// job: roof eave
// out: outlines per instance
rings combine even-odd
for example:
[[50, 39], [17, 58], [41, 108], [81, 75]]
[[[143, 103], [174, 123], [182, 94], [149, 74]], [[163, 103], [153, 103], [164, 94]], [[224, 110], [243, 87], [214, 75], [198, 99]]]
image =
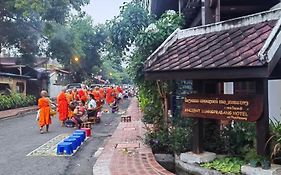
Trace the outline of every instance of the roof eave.
[[203, 69], [182, 70], [166, 71], [146, 71], [145, 74], [145, 79], [148, 80], [186, 80], [184, 79], [193, 80], [226, 80], [230, 81], [233, 80], [246, 79], [250, 79], [269, 78], [270, 74], [269, 73], [267, 63], [266, 65], [253, 67], [245, 67], [225, 68]]

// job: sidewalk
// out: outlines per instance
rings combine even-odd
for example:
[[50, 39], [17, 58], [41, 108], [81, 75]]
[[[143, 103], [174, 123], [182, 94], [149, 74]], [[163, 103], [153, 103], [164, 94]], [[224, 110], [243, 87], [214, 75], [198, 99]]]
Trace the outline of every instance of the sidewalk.
[[3, 111], [0, 111], [0, 120], [3, 119], [11, 117], [14, 117], [22, 114], [28, 112], [35, 111], [37, 108], [37, 106], [32, 106], [28, 107], [25, 107], [12, 109]]
[[108, 141], [105, 146], [101, 154], [98, 158], [93, 168], [93, 174], [96, 175], [174, 175], [162, 167], [156, 161], [153, 154], [151, 149], [144, 144], [143, 141], [145, 130], [141, 121], [141, 113], [138, 108], [138, 103], [136, 98], [133, 98], [129, 107], [127, 111], [126, 116], [132, 116], [132, 122], [120, 122], [116, 130], [112, 136]]

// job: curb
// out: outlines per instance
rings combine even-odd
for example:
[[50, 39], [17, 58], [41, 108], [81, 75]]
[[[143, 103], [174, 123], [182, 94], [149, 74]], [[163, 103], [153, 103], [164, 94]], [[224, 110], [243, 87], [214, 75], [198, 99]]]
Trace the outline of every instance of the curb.
[[[11, 118], [15, 118], [23, 116], [29, 114], [33, 113], [37, 111], [37, 106], [32, 106], [28, 109], [24, 109], [26, 110], [19, 111], [13, 114], [4, 116], [1, 116], [0, 115], [0, 120], [8, 119]], [[15, 108], [17, 109], [4, 110], [7, 111], [11, 111], [11, 114], [13, 110], [18, 110], [22, 108]], [[1, 112], [5, 112], [4, 111], [0, 111], [0, 114], [1, 115]], [[24, 108], [26, 108], [25, 106]]]

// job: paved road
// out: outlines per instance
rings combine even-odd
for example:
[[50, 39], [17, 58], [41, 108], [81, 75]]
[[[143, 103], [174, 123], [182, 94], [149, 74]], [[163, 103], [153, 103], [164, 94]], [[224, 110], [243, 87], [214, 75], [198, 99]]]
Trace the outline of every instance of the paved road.
[[[56, 118], [54, 118], [53, 123], [50, 128], [50, 132], [45, 134], [40, 134], [35, 119], [35, 114], [27, 115], [23, 117], [3, 120], [0, 120], [0, 175], [92, 175], [92, 168], [96, 160], [94, 155], [98, 148], [102, 146], [106, 138], [109, 138], [116, 128], [120, 120], [119, 114], [103, 114], [101, 123], [93, 126], [93, 136], [88, 141], [84, 143], [75, 155], [70, 157], [44, 156], [26, 156], [26, 155], [51, 139], [59, 135], [59, 134], [70, 133], [75, 129], [71, 128], [61, 128]], [[120, 106], [121, 111], [126, 110], [129, 104], [129, 100], [125, 100]]]

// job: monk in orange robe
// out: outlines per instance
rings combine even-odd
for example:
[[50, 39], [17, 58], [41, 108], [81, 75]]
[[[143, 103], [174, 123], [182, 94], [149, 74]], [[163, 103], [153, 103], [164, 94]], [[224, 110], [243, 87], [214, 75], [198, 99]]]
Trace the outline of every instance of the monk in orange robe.
[[39, 113], [39, 117], [38, 122], [40, 129], [40, 133], [43, 134], [43, 130], [42, 130], [45, 125], [46, 127], [46, 132], [48, 132], [49, 126], [50, 123], [51, 125], [50, 108], [50, 101], [48, 97], [47, 99], [47, 91], [41, 91], [41, 97], [38, 101]]
[[70, 105], [73, 101], [73, 97], [72, 92], [70, 89], [68, 89], [66, 95], [67, 100], [68, 104], [68, 118], [71, 119], [74, 115], [73, 111], [74, 109], [73, 107], [73, 110], [70, 106]]
[[103, 88], [101, 86], [99, 89], [100, 100], [101, 98], [102, 102], [105, 98], [105, 93]]
[[99, 87], [95, 87], [95, 88], [92, 93], [96, 102], [98, 110], [99, 111], [100, 111], [103, 104], [103, 103], [100, 97], [99, 91]]
[[64, 121], [67, 119], [68, 115], [68, 103], [67, 98], [65, 92], [65, 90], [62, 90], [60, 94], [57, 97], [58, 109], [59, 115], [59, 119], [61, 122], [61, 126], [65, 125], [64, 124]]
[[115, 95], [114, 89], [112, 87], [108, 87], [106, 90], [106, 102], [109, 104], [113, 103], [115, 99], [114, 97]]
[[72, 94], [74, 101], [80, 101], [80, 99], [76, 88], [73, 88], [72, 93]]
[[83, 104], [85, 104], [87, 100], [87, 94], [86, 89], [82, 89], [84, 88], [80, 89], [79, 88], [78, 93], [79, 97]]
[[98, 89], [98, 87], [94, 87], [96, 88], [92, 91], [92, 95], [93, 94], [96, 101], [100, 101], [99, 87]]

